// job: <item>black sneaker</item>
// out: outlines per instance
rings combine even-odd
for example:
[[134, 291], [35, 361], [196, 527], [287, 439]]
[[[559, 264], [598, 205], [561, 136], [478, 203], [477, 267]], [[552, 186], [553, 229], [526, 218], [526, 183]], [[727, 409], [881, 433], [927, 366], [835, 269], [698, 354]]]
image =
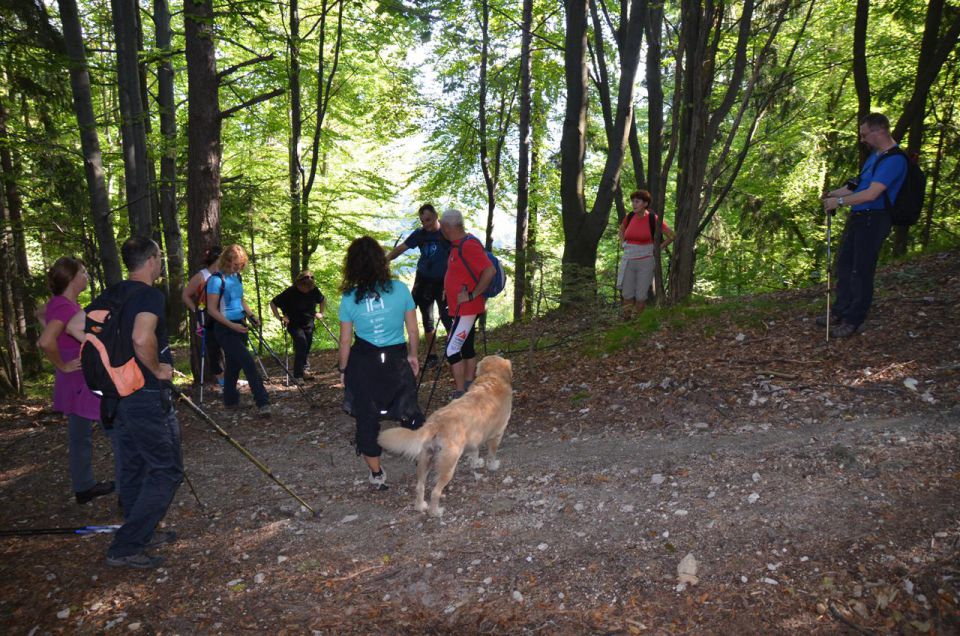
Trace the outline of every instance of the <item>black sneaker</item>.
[[81, 505], [88, 503], [94, 498], [110, 494], [115, 491], [115, 485], [114, 481], [110, 481], [106, 482], [99, 482], [89, 489], [75, 493], [76, 502]]
[[151, 555], [145, 552], [141, 552], [136, 554], [118, 557], [112, 557], [108, 555], [106, 561], [109, 566], [116, 567], [128, 567], [138, 569], [150, 569], [158, 567], [163, 561], [163, 557], [155, 555]]
[[[842, 318], [835, 314], [831, 314], [830, 319], [830, 326], [839, 326], [842, 322]], [[826, 327], [827, 323], [827, 317], [822, 315], [817, 317], [815, 321], [817, 325], [822, 327]]]
[[173, 531], [163, 531], [157, 530], [145, 547], [154, 548], [166, 544], [174, 543], [177, 539], [177, 534]]
[[842, 323], [830, 330], [830, 336], [837, 338], [845, 338], [853, 336], [858, 331], [858, 326], [847, 323]]

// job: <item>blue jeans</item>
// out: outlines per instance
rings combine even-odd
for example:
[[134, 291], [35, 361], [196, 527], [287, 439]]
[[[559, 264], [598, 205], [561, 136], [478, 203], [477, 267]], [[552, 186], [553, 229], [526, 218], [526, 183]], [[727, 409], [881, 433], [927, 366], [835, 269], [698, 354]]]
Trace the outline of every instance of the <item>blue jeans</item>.
[[118, 464], [117, 489], [126, 519], [115, 535], [108, 552], [109, 557], [122, 557], [142, 552], [152, 536], [157, 525], [164, 516], [184, 475], [182, 459], [180, 430], [169, 397], [165, 398], [159, 390], [142, 389], [119, 401], [114, 432], [117, 442]]
[[252, 391], [257, 406], [261, 407], [269, 404], [269, 398], [253, 358], [248, 349], [248, 337], [246, 333], [239, 333], [218, 322], [214, 326], [215, 336], [225, 354], [224, 385], [223, 396], [225, 405], [230, 406], [238, 404], [240, 399], [236, 384], [242, 369]]
[[[92, 431], [99, 423], [94, 420], [87, 419], [75, 414], [67, 415], [69, 446], [69, 472], [74, 492], [82, 492], [88, 490], [96, 485], [97, 481], [94, 476], [92, 465]], [[102, 429], [111, 441], [115, 462], [117, 457], [116, 446], [116, 438], [110, 430]]]
[[846, 323], [857, 327], [865, 320], [873, 298], [875, 272], [880, 250], [884, 240], [891, 232], [891, 220], [890, 213], [886, 211], [872, 211], [859, 213], [851, 213], [847, 221], [841, 246], [837, 259], [837, 272], [838, 276], [836, 298], [831, 311]]

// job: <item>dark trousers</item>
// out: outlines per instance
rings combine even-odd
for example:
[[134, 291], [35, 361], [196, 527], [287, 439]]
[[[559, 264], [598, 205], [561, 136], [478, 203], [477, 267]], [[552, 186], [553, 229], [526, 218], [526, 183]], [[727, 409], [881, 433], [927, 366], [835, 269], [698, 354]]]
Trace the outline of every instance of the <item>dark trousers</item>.
[[218, 322], [214, 328], [215, 335], [225, 354], [224, 386], [223, 395], [225, 405], [230, 406], [239, 404], [239, 393], [237, 389], [237, 383], [241, 369], [249, 383], [257, 407], [261, 407], [269, 404], [269, 398], [262, 379], [257, 369], [255, 360], [248, 349], [248, 335], [233, 330]]
[[312, 346], [314, 331], [313, 323], [306, 326], [293, 326], [292, 324], [286, 328], [292, 339], [294, 352], [294, 363], [293, 376], [296, 378], [303, 378], [308, 356]]
[[416, 380], [407, 359], [407, 344], [377, 347], [358, 337], [351, 348], [345, 375], [346, 392], [350, 395], [352, 414], [356, 419], [356, 445], [358, 453], [370, 457], [380, 457], [381, 449], [377, 442], [380, 429], [380, 418], [397, 419], [403, 427], [415, 429], [423, 425], [424, 417], [417, 403]]
[[207, 315], [205, 310], [201, 310], [198, 315], [198, 320], [203, 331], [200, 344], [202, 353], [206, 356], [204, 371], [204, 382], [215, 376], [223, 373], [223, 368], [222, 364], [223, 354], [222, 350], [214, 334], [214, 321]]
[[861, 213], [851, 213], [847, 221], [842, 242], [836, 263], [838, 276], [836, 298], [831, 311], [846, 323], [857, 327], [865, 320], [873, 298], [875, 272], [880, 250], [884, 240], [891, 232], [891, 218], [888, 211], [872, 211]]
[[124, 523], [114, 536], [108, 555], [112, 557], [128, 556], [142, 552], [152, 536], [157, 525], [164, 516], [183, 477], [180, 430], [169, 397], [162, 395], [161, 390], [142, 389], [119, 401], [113, 433], [116, 439], [117, 465], [116, 483], [125, 518]]

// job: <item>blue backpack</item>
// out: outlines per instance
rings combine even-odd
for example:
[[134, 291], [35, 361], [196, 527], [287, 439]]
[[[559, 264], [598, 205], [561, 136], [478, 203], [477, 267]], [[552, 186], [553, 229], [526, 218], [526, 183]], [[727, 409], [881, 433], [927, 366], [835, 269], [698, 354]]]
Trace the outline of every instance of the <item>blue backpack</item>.
[[[493, 265], [496, 273], [487, 288], [483, 293], [483, 297], [488, 299], [499, 295], [505, 287], [506, 283], [506, 275], [498, 258], [489, 250], [484, 250], [487, 256]], [[479, 277], [474, 274], [466, 260], [463, 257], [462, 249], [465, 242], [472, 239], [478, 242], [483, 248], [483, 243], [477, 238], [472, 235], [468, 235], [457, 247], [459, 257], [464, 264], [469, 274], [476, 284], [479, 282]]]

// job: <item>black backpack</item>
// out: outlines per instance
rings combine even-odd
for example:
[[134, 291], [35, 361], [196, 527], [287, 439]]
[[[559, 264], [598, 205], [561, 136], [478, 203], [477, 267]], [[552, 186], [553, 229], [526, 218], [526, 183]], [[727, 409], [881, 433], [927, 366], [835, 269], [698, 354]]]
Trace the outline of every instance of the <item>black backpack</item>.
[[916, 158], [909, 156], [899, 147], [895, 147], [881, 156], [875, 165], [874, 173], [882, 161], [890, 156], [903, 155], [906, 161], [906, 172], [903, 183], [895, 200], [891, 202], [888, 192], [884, 191], [886, 207], [890, 210], [892, 223], [896, 226], [912, 226], [919, 220], [924, 202], [926, 182], [926, 176], [920, 167]]
[[107, 289], [86, 308], [85, 338], [80, 351], [81, 366], [85, 381], [90, 390], [111, 401], [126, 397], [144, 386], [145, 380], [134, 354], [131, 328], [123, 324], [124, 308], [133, 297], [152, 288], [144, 284], [125, 281]]

